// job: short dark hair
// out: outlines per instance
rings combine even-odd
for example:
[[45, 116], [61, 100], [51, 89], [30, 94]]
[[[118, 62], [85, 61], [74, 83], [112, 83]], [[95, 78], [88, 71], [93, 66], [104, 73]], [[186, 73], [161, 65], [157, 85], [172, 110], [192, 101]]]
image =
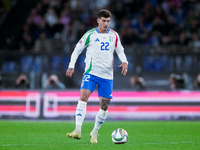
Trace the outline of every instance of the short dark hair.
[[110, 17], [110, 19], [112, 15], [111, 14], [109, 10], [103, 9], [101, 10], [97, 13], [97, 17], [99, 18], [103, 17], [108, 18]]

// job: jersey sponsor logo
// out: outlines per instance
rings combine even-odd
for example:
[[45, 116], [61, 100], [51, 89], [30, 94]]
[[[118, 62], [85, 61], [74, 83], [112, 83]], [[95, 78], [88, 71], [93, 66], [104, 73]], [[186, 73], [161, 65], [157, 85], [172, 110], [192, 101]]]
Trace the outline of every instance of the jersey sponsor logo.
[[99, 42], [100, 40], [98, 38], [93, 42]]

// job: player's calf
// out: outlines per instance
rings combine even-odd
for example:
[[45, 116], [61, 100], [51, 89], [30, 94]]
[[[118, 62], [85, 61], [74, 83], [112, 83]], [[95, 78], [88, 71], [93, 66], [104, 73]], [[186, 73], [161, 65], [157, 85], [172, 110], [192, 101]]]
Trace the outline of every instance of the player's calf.
[[108, 105], [109, 107], [110, 100], [109, 100], [102, 98], [101, 105], [101, 109], [105, 111], [108, 110]]

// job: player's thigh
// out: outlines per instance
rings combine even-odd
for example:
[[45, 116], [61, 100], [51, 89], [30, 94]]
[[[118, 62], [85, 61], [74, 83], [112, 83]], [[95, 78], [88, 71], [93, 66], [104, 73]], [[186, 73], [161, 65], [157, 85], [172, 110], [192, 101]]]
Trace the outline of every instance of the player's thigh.
[[85, 73], [82, 79], [81, 85], [80, 89], [87, 89], [91, 91], [91, 94], [93, 92], [96, 87], [97, 83], [96, 84], [94, 76], [87, 73]]
[[113, 84], [113, 80], [103, 79], [102, 79], [98, 81], [98, 92], [99, 96], [103, 98], [112, 99]]

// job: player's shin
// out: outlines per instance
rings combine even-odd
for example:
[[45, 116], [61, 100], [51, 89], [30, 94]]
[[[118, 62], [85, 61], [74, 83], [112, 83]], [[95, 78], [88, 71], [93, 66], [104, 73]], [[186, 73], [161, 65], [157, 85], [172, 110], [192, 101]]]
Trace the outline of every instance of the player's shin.
[[104, 111], [105, 110], [100, 109], [97, 114], [95, 120], [95, 125], [93, 131], [98, 132], [99, 129], [106, 119], [108, 112], [108, 110]]
[[86, 102], [79, 100], [78, 105], [77, 103], [76, 116], [76, 129], [81, 132], [81, 128], [85, 117], [86, 113], [87, 102]]

